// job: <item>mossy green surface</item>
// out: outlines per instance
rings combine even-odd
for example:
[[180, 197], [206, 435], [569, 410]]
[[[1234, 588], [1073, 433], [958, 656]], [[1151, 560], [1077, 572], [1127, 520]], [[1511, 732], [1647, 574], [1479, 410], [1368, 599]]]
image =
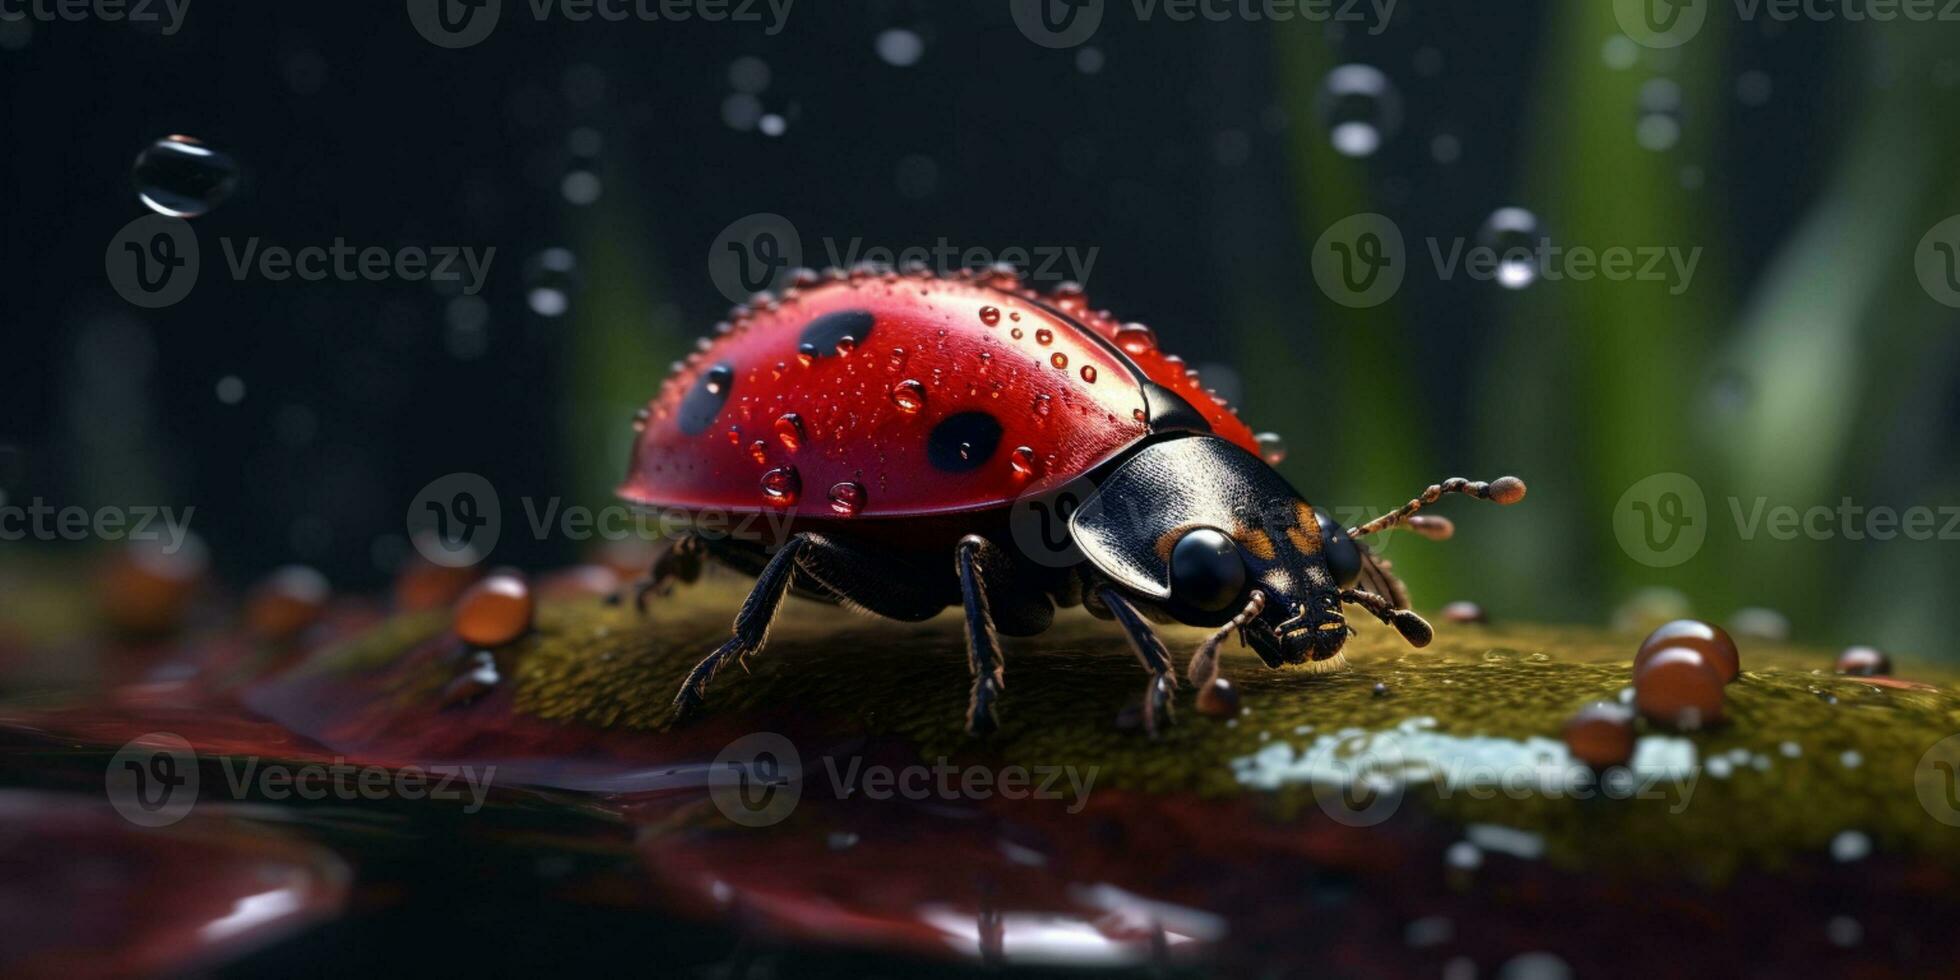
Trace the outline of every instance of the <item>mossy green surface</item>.
[[[1638, 798], [1582, 800], [1544, 790], [1526, 762], [1537, 758], [1560, 783], [1572, 775], [1559, 743], [1561, 724], [1584, 703], [1620, 698], [1640, 636], [1567, 626], [1439, 624], [1434, 644], [1412, 652], [1388, 629], [1367, 623], [1349, 646], [1349, 668], [1324, 674], [1268, 669], [1247, 651], [1227, 648], [1223, 668], [1242, 690], [1243, 713], [1229, 722], [1197, 714], [1188, 684], [1179, 691], [1177, 721], [1153, 741], [1117, 718], [1144, 693], [1145, 676], [1115, 626], [1073, 609], [1039, 638], [1008, 640], [1000, 731], [978, 741], [962, 731], [969, 681], [961, 625], [952, 614], [922, 624], [898, 624], [792, 599], [748, 672], [733, 665], [716, 681], [706, 711], [722, 721], [768, 728], [790, 711], [833, 734], [909, 741], [922, 758], [975, 759], [1007, 764], [1096, 766], [1098, 786], [1222, 799], [1254, 794], [1282, 817], [1315, 806], [1308, 755], [1342, 760], [1360, 740], [1390, 749], [1374, 768], [1399, 773], [1407, 798], [1448, 819], [1520, 829], [1547, 860], [1583, 867], [1604, 862], [1666, 874], [1682, 858], [1707, 875], [1825, 854], [1847, 830], [1883, 849], [1960, 865], [1960, 829], [1940, 822], [1915, 781], [1940, 773], [1923, 762], [1960, 759], [1960, 746], [1933, 747], [1960, 730], [1960, 692], [1949, 675], [1907, 663], [1900, 673], [1927, 686], [1910, 690], [1831, 674], [1826, 652], [1743, 640], [1744, 675], [1728, 688], [1727, 722], [1704, 732], [1674, 733], [1641, 724], [1641, 759], [1664, 760]], [[546, 604], [531, 635], [498, 652], [519, 713], [564, 723], [641, 731], [670, 731], [672, 697], [687, 669], [724, 638], [746, 583], [723, 577], [655, 601], [648, 617], [592, 600]], [[367, 670], [441, 630], [426, 617], [390, 625], [325, 659], [331, 669]], [[1158, 627], [1173, 654], [1186, 655], [1203, 635], [1196, 629]]]

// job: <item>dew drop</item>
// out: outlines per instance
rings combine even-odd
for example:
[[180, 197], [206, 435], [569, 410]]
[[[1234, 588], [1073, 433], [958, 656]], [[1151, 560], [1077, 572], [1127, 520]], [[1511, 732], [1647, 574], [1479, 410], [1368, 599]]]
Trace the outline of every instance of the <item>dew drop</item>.
[[903, 347], [896, 347], [892, 349], [888, 366], [891, 371], [899, 371], [903, 369], [906, 363], [908, 357], [908, 353]]
[[766, 462], [766, 453], [767, 447], [765, 442], [761, 440], [756, 440], [750, 444], [749, 451], [752, 458], [756, 463], [761, 464]]
[[1000, 313], [999, 308], [990, 305], [979, 308], [979, 318], [982, 323], [988, 326], [992, 326], [997, 325], [1000, 319]]
[[1370, 65], [1346, 64], [1331, 70], [1321, 84], [1317, 106], [1334, 149], [1346, 157], [1359, 158], [1370, 157], [1399, 130], [1402, 119], [1401, 97], [1385, 74]]
[[205, 214], [228, 198], [237, 187], [238, 166], [227, 154], [214, 150], [195, 138], [172, 134], [156, 141], [137, 155], [132, 175], [142, 203], [157, 213], [171, 217], [188, 218]]
[[725, 364], [717, 364], [706, 372], [703, 382], [704, 388], [711, 394], [719, 396], [726, 392], [733, 379], [733, 373], [732, 368]]
[[1050, 329], [1040, 327], [1037, 331], [1035, 336], [1037, 343], [1045, 346], [1053, 342], [1053, 333]]
[[891, 399], [898, 408], [908, 413], [915, 413], [922, 409], [926, 402], [926, 389], [918, 380], [907, 379], [894, 385], [891, 390]]
[[776, 361], [772, 368], [772, 379], [779, 379], [787, 370], [787, 363], [784, 361]]
[[1053, 366], [1058, 369], [1066, 369], [1069, 362], [1067, 355], [1063, 352], [1057, 351], [1051, 355], [1050, 361]]
[[1015, 327], [1010, 330], [1010, 335], [1013, 339], [1018, 340], [1024, 338], [1024, 332], [1020, 327]]
[[806, 437], [803, 420], [798, 413], [786, 413], [775, 419], [774, 430], [777, 438], [785, 448], [793, 452], [799, 449]]
[[1035, 466], [1035, 454], [1029, 446], [1021, 446], [1014, 449], [1010, 454], [1009, 461], [1012, 472], [1018, 477], [1025, 478], [1033, 474]]
[[633, 419], [633, 430], [636, 432], [643, 432], [646, 428], [650, 419], [652, 412], [650, 407], [643, 407], [635, 411]]
[[726, 432], [730, 445], [740, 445], [742, 434], [739, 426], [729, 426]]
[[1046, 393], [1040, 393], [1035, 396], [1032, 408], [1037, 416], [1044, 419], [1050, 416], [1052, 409], [1052, 397]]
[[1130, 354], [1141, 354], [1154, 349], [1157, 345], [1154, 333], [1150, 328], [1140, 323], [1128, 323], [1119, 328], [1115, 335], [1115, 341], [1121, 349]]
[[829, 503], [833, 512], [846, 517], [856, 516], [863, 507], [865, 499], [865, 490], [859, 483], [846, 481], [837, 483], [829, 489]]
[[840, 355], [848, 355], [855, 350], [858, 342], [855, 337], [847, 334], [841, 337], [836, 341], [835, 348], [836, 352]]
[[1287, 449], [1282, 437], [1275, 433], [1270, 432], [1258, 433], [1256, 439], [1261, 457], [1270, 465], [1277, 465], [1285, 460], [1287, 453]]
[[560, 247], [553, 247], [542, 250], [528, 260], [524, 270], [525, 296], [527, 305], [536, 315], [553, 318], [561, 316], [568, 311], [572, 297], [578, 289], [577, 260], [570, 250]]
[[797, 347], [797, 361], [804, 366], [808, 366], [813, 363], [817, 356], [817, 349], [815, 345], [810, 343], [802, 343]]
[[1096, 368], [1092, 365], [1084, 365], [1080, 370], [1080, 375], [1085, 382], [1092, 384], [1096, 382], [1098, 375]]
[[1486, 220], [1479, 232], [1479, 243], [1494, 251], [1498, 259], [1496, 281], [1506, 289], [1517, 290], [1531, 286], [1539, 277], [1537, 251], [1541, 237], [1538, 219], [1532, 212], [1520, 207], [1505, 207], [1495, 210]]
[[761, 486], [766, 500], [773, 504], [786, 507], [794, 505], [799, 498], [801, 487], [801, 477], [793, 466], [784, 466], [771, 469], [764, 473], [761, 480]]
[[1147, 412], [1142, 408], [1135, 408], [1132, 413], [1133, 419], [1138, 422], [1147, 422]]

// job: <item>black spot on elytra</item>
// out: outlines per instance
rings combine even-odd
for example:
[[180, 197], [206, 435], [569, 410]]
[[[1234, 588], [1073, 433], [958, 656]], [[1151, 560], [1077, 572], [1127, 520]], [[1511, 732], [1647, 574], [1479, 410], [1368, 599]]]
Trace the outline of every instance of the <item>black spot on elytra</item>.
[[679, 408], [677, 420], [680, 431], [690, 436], [702, 434], [711, 426], [729, 398], [734, 380], [734, 370], [726, 363], [719, 363], [703, 372], [683, 400]]
[[967, 472], [978, 468], [987, 462], [998, 448], [1003, 432], [1002, 424], [989, 413], [982, 411], [969, 411], [948, 416], [937, 424], [928, 436], [927, 457], [932, 467], [945, 472]]
[[1170, 389], [1146, 380], [1142, 386], [1149, 426], [1153, 432], [1186, 429], [1207, 432], [1212, 431], [1212, 427], [1202, 414], [1180, 395]]
[[862, 310], [844, 310], [821, 315], [806, 324], [799, 337], [799, 349], [806, 344], [813, 349], [817, 357], [836, 356], [839, 342], [849, 336], [860, 346], [866, 341], [875, 323], [875, 317], [870, 312]]

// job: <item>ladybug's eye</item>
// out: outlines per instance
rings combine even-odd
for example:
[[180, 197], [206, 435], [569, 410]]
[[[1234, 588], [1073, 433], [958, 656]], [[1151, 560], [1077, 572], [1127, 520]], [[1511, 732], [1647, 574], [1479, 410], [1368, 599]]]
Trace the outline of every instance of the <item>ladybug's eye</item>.
[[1358, 579], [1361, 571], [1361, 557], [1359, 547], [1339, 524], [1320, 512], [1315, 511], [1321, 532], [1322, 552], [1328, 563], [1330, 572], [1341, 588], [1351, 588]]
[[1229, 536], [1214, 528], [1199, 528], [1186, 533], [1173, 547], [1170, 558], [1171, 593], [1179, 602], [1200, 610], [1217, 611], [1227, 608], [1240, 597], [1247, 579], [1247, 571], [1236, 545]]

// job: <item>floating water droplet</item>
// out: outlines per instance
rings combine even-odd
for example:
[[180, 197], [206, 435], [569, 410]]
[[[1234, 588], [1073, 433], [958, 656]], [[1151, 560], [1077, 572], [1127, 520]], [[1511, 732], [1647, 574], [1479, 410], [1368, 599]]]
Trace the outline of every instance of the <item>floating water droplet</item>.
[[1658, 152], [1673, 148], [1679, 141], [1682, 130], [1681, 116], [1682, 92], [1679, 84], [1668, 78], [1654, 78], [1643, 84], [1639, 94], [1639, 114], [1635, 134], [1637, 143], [1645, 149]]
[[805, 429], [801, 416], [796, 413], [784, 413], [774, 422], [774, 430], [778, 439], [785, 448], [793, 452], [799, 449], [805, 439]]
[[1096, 382], [1098, 375], [1097, 369], [1092, 365], [1084, 365], [1080, 370], [1080, 375], [1085, 382], [1092, 384]]
[[537, 315], [554, 318], [566, 314], [578, 284], [577, 263], [572, 251], [561, 247], [543, 249], [527, 262], [524, 274], [527, 306]]
[[793, 466], [782, 466], [767, 471], [762, 475], [761, 486], [766, 500], [773, 504], [786, 507], [794, 505], [800, 496], [801, 486], [800, 475]]
[[1010, 467], [1015, 476], [1024, 478], [1033, 474], [1035, 466], [1035, 454], [1029, 446], [1020, 446], [1011, 451], [1009, 458]]
[[187, 136], [170, 135], [156, 141], [139, 153], [135, 161], [133, 176], [141, 201], [155, 212], [171, 217], [188, 218], [205, 214], [228, 198], [238, 183], [238, 167], [231, 157]]
[[865, 490], [860, 484], [847, 481], [837, 483], [830, 488], [829, 501], [832, 511], [842, 516], [848, 517], [855, 516], [862, 509], [865, 499]]
[[926, 389], [918, 380], [907, 379], [894, 385], [890, 392], [893, 403], [902, 410], [909, 413], [915, 413], [922, 409], [926, 402]]
[[1052, 331], [1046, 328], [1041, 328], [1036, 331], [1035, 338], [1037, 343], [1045, 346], [1052, 343], [1054, 335]]
[[1331, 143], [1337, 152], [1349, 157], [1360, 158], [1371, 156], [1398, 131], [1402, 120], [1401, 97], [1386, 75], [1374, 67], [1360, 64], [1338, 66], [1327, 74], [1318, 93], [1317, 105]]
[[1496, 278], [1501, 287], [1514, 290], [1523, 289], [1539, 279], [1538, 247], [1542, 238], [1537, 217], [1531, 211], [1518, 207], [1502, 207], [1493, 212], [1480, 229], [1479, 242], [1497, 253], [1498, 264]]
[[988, 305], [980, 308], [979, 313], [979, 318], [984, 325], [991, 326], [997, 325], [1000, 319], [1000, 312], [998, 308]]
[[1128, 323], [1119, 328], [1115, 335], [1115, 341], [1121, 349], [1130, 354], [1141, 354], [1154, 349], [1157, 345], [1154, 333], [1149, 327], [1140, 323]]
[[1276, 433], [1265, 432], [1257, 434], [1256, 441], [1262, 458], [1270, 465], [1279, 465], [1286, 457], [1287, 451], [1283, 438]]
[[633, 419], [633, 429], [636, 433], [645, 431], [653, 410], [649, 407], [643, 407], [636, 410]]
[[918, 62], [924, 53], [925, 42], [917, 32], [900, 28], [894, 28], [883, 31], [876, 37], [874, 47], [881, 60], [895, 67], [908, 67]]

